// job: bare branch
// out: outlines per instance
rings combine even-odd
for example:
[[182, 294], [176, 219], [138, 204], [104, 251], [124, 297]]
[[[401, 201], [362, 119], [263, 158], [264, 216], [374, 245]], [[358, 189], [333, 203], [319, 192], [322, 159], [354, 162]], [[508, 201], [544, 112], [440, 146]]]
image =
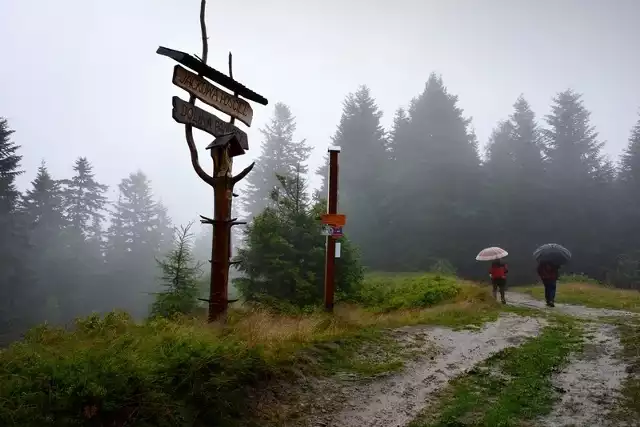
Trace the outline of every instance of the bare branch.
[[[188, 146], [190, 152], [191, 160], [192, 165], [197, 174], [203, 181], [212, 186], [214, 185], [215, 179], [207, 174], [202, 168], [199, 163], [197, 150], [193, 136], [193, 130], [191, 125], [185, 125], [185, 135]], [[193, 105], [196, 98], [192, 95], [189, 102]]]
[[247, 176], [251, 171], [255, 165], [255, 161], [253, 163], [240, 172], [240, 173], [232, 178], [232, 185], [234, 185], [241, 180]]
[[[215, 179], [207, 174], [202, 168], [199, 163], [198, 154], [193, 135], [193, 129], [191, 125], [185, 125], [185, 135], [190, 153], [192, 166], [198, 175], [203, 181], [212, 186], [214, 185]], [[200, 22], [202, 37], [202, 62], [206, 64], [208, 53], [208, 40], [205, 20], [206, 0], [201, 0], [200, 13]], [[189, 105], [195, 105], [196, 97], [192, 94], [189, 99]]]
[[208, 41], [206, 25], [205, 20], [206, 0], [201, 0], [200, 13], [200, 24], [202, 36], [202, 62], [206, 64], [208, 56]]

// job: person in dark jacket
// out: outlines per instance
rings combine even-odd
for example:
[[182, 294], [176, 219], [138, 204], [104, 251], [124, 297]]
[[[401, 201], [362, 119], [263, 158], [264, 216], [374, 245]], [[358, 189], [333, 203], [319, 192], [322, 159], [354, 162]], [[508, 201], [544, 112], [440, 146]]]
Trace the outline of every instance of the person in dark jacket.
[[555, 299], [557, 282], [559, 274], [559, 266], [552, 263], [543, 261], [539, 263], [537, 268], [537, 272], [543, 283], [545, 290], [545, 297], [546, 303], [548, 307], [555, 307]]
[[496, 260], [492, 262], [490, 270], [490, 275], [493, 287], [493, 295], [497, 300], [497, 294], [498, 290], [500, 291], [501, 301], [504, 304], [506, 304], [505, 294], [506, 286], [506, 280], [508, 271], [508, 267], [505, 263], [504, 265], [500, 260]]

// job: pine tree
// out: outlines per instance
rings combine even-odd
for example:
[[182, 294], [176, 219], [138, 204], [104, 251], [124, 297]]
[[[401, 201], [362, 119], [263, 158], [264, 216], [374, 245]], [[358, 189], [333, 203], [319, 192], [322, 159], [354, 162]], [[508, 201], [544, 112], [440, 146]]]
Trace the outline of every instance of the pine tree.
[[[245, 247], [241, 248], [238, 255], [239, 269], [245, 276], [234, 281], [243, 297], [249, 301], [260, 301], [288, 305], [305, 306], [320, 303], [323, 293], [324, 248], [325, 238], [320, 233], [320, 225], [317, 218], [324, 209], [322, 205], [312, 204], [307, 193], [306, 183], [300, 173], [288, 176], [277, 175], [281, 186], [272, 192], [273, 204], [255, 217], [253, 222], [247, 227]], [[336, 287], [341, 292], [346, 292], [362, 279], [362, 272], [355, 254], [347, 239], [342, 238], [342, 255], [336, 266]]]
[[618, 250], [619, 255], [612, 279], [614, 279], [617, 285], [636, 289], [640, 289], [640, 244], [637, 239], [640, 234], [640, 201], [637, 197], [640, 193], [640, 118], [631, 131], [627, 146], [620, 158], [619, 173], [618, 177], [619, 185], [617, 218], [618, 222], [617, 230]]
[[385, 194], [389, 186], [385, 178], [389, 157], [386, 147], [387, 142], [385, 132], [380, 123], [382, 113], [378, 108], [367, 86], [361, 86], [355, 93], [349, 94], [344, 102], [342, 117], [335, 134], [332, 139], [333, 145], [341, 147], [339, 158], [339, 210], [347, 215], [348, 221], [346, 228], [352, 241], [362, 249], [363, 263], [368, 266], [378, 266], [388, 255], [383, 243], [388, 236], [382, 233], [388, 230], [385, 213], [382, 209]]
[[514, 111], [507, 121], [502, 122], [494, 132], [488, 145], [486, 162], [484, 166], [488, 179], [487, 204], [491, 219], [490, 226], [492, 240], [486, 242], [487, 246], [493, 245], [506, 248], [511, 254], [509, 260], [512, 272], [510, 279], [511, 283], [528, 282], [535, 279], [533, 270], [527, 267], [530, 263], [530, 254], [546, 231], [545, 218], [538, 212], [545, 199], [546, 172], [544, 167], [541, 150], [541, 133], [535, 120], [535, 115], [526, 101], [521, 95], [514, 105]]
[[73, 169], [75, 173], [71, 179], [61, 181], [64, 186], [62, 193], [64, 201], [64, 214], [72, 230], [84, 238], [90, 237], [92, 227], [95, 233], [96, 228], [104, 218], [103, 212], [107, 201], [105, 194], [109, 186], [98, 183], [95, 179], [92, 166], [86, 157], [79, 157], [76, 161]]
[[60, 182], [52, 177], [43, 161], [32, 184], [32, 188], [27, 190], [21, 202], [21, 208], [30, 229], [31, 254], [29, 262], [33, 269], [37, 287], [48, 300], [48, 307], [46, 317], [49, 322], [56, 323], [72, 319], [77, 307], [77, 295], [72, 276], [73, 272], [68, 268], [67, 262], [71, 258], [68, 242], [65, 238], [64, 230], [67, 223], [63, 215], [63, 200]]
[[145, 317], [152, 300], [150, 296], [156, 289], [156, 271], [155, 258], [163, 248], [163, 244], [169, 223], [165, 209], [154, 200], [150, 182], [144, 173], [139, 171], [122, 180], [118, 187], [119, 197], [113, 208], [109, 229], [107, 233], [107, 267], [111, 282], [104, 295], [105, 309], [121, 308], [129, 310], [135, 317]]
[[20, 195], [15, 184], [16, 177], [23, 173], [20, 169], [20, 163], [22, 156], [17, 153], [20, 147], [11, 140], [11, 135], [15, 132], [9, 128], [7, 120], [0, 117], [0, 292], [2, 296], [0, 300], [0, 345], [7, 344], [27, 327], [39, 319], [36, 310], [27, 308], [39, 302], [32, 283], [27, 264], [28, 248], [26, 229], [19, 213], [16, 209]]
[[19, 197], [19, 193], [15, 185], [15, 181], [16, 177], [23, 173], [19, 168], [19, 164], [23, 156], [17, 154], [17, 151], [20, 147], [9, 139], [14, 132], [10, 129], [6, 119], [0, 117], [0, 215], [6, 215], [14, 210]]
[[546, 118], [547, 128], [544, 133], [545, 139], [545, 152], [549, 170], [549, 184], [546, 196], [545, 214], [548, 233], [547, 238], [563, 244], [572, 250], [574, 257], [572, 268], [595, 277], [602, 277], [605, 265], [612, 263], [615, 252], [608, 246], [613, 243], [601, 237], [610, 235], [613, 231], [611, 211], [613, 204], [610, 198], [613, 193], [612, 182], [607, 179], [610, 174], [610, 166], [600, 151], [603, 145], [598, 139], [598, 135], [590, 121], [590, 113], [584, 106], [581, 95], [571, 90], [567, 90], [558, 94], [553, 100], [552, 111]]
[[[475, 268], [473, 258], [485, 236], [483, 235], [481, 203], [482, 192], [477, 188], [482, 181], [476, 138], [469, 128], [470, 119], [463, 117], [463, 111], [457, 106], [458, 98], [448, 92], [441, 78], [432, 73], [422, 94], [411, 102], [407, 118], [401, 118], [402, 132], [398, 134], [392, 144], [394, 163], [390, 176], [393, 182], [388, 195], [389, 203], [394, 209], [389, 227], [396, 236], [408, 236], [404, 238], [388, 239], [389, 262], [399, 269], [427, 269], [439, 259], [450, 260], [464, 274]], [[462, 242], [459, 238], [460, 234], [466, 236]]]
[[629, 196], [640, 194], [640, 118], [632, 129], [627, 146], [620, 158], [620, 180], [626, 188]]
[[294, 135], [296, 128], [295, 119], [288, 106], [282, 103], [276, 103], [274, 115], [270, 123], [261, 131], [264, 137], [264, 141], [261, 147], [261, 153], [256, 162], [256, 166], [247, 179], [247, 194], [242, 205], [251, 218], [263, 210], [270, 202], [269, 194], [278, 184], [276, 173], [285, 174], [293, 173], [299, 165], [303, 173], [306, 173], [306, 163], [312, 149], [306, 144], [306, 140], [294, 141]]
[[177, 314], [191, 314], [197, 306], [197, 300], [199, 293], [199, 281], [202, 264], [196, 261], [192, 252], [192, 242], [193, 236], [190, 232], [193, 222], [187, 225], [174, 230], [173, 241], [173, 247], [161, 261], [157, 261], [162, 273], [161, 278], [165, 291], [158, 293], [151, 309], [151, 315], [167, 317]]

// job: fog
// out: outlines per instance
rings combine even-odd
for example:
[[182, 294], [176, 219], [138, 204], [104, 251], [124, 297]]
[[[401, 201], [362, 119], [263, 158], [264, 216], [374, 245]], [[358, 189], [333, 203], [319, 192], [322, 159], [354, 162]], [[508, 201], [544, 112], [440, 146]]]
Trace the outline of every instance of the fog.
[[[423, 270], [445, 264], [464, 277], [485, 277], [485, 271], [473, 260], [474, 252], [493, 244], [510, 248], [517, 284], [535, 279], [527, 264], [534, 246], [556, 240], [570, 247], [578, 260], [572, 271], [635, 288], [640, 274], [638, 235], [636, 208], [628, 206], [640, 179], [640, 165], [630, 158], [617, 164], [631, 150], [630, 133], [638, 121], [640, 101], [640, 30], [635, 28], [640, 4], [632, 0], [606, 1], [387, 1], [313, 2], [275, 1], [208, 2], [209, 65], [227, 74], [228, 52], [233, 52], [234, 78], [270, 100], [267, 106], [254, 105], [253, 126], [237, 125], [248, 133], [250, 151], [233, 161], [236, 172], [258, 159], [256, 170], [237, 189], [236, 212], [251, 219], [269, 204], [268, 193], [277, 183], [274, 172], [302, 171], [310, 190], [324, 190], [322, 169], [328, 145], [341, 145], [340, 209], [350, 217], [346, 232], [360, 251], [365, 268], [388, 271]], [[53, 294], [60, 305], [86, 283], [85, 300], [72, 301], [67, 313], [37, 315], [25, 323], [44, 320], [64, 322], [76, 315], [122, 306], [143, 318], [155, 287], [156, 259], [170, 249], [170, 227], [212, 215], [213, 193], [192, 171], [183, 127], [171, 118], [171, 97], [187, 95], [171, 83], [174, 61], [155, 53], [158, 45], [200, 55], [199, 1], [152, 0], [96, 2], [73, 0], [27, 2], [5, 0], [0, 3], [0, 39], [4, 41], [0, 79], [0, 119], [6, 119], [3, 138], [17, 145], [20, 159], [15, 185], [23, 197], [8, 209], [33, 227], [22, 236], [43, 251], [23, 257], [19, 240], [5, 240], [6, 259], [0, 280], [17, 305], [4, 309], [14, 313], [25, 301], [46, 306]], [[71, 179], [77, 158], [87, 158], [97, 183], [107, 185], [105, 222], [91, 229], [91, 217], [99, 223], [101, 209], [74, 218], [68, 207], [71, 192], [52, 204], [52, 212], [64, 212], [66, 225], [50, 224], [36, 232], [32, 225], [43, 220], [32, 183], [39, 172], [39, 183]], [[202, 167], [211, 172], [211, 161], [204, 148], [212, 139], [198, 131], [196, 136]], [[82, 233], [54, 241], [50, 230], [77, 224]], [[206, 262], [209, 237], [200, 236], [194, 249], [199, 260]], [[99, 266], [83, 259], [89, 249], [74, 246], [79, 238], [91, 247]], [[0, 225], [5, 236], [22, 233], [12, 219]], [[7, 188], [0, 187], [0, 200], [10, 199], [12, 176], [6, 175]], [[30, 290], [18, 297], [11, 293], [25, 282]], [[574, 138], [564, 131], [570, 121], [580, 135]], [[140, 220], [135, 227], [118, 226], [135, 216]], [[273, 154], [282, 151], [290, 157], [274, 159]], [[15, 266], [29, 258], [25, 271]]]
[[[248, 129], [250, 151], [236, 162], [239, 169], [259, 155], [260, 129], [270, 118], [275, 101], [287, 103], [298, 120], [298, 134], [314, 148], [310, 169], [319, 164], [341, 115], [341, 101], [360, 84], [367, 84], [384, 114], [383, 124], [390, 127], [394, 109], [405, 105], [422, 90], [430, 72], [441, 73], [450, 92], [458, 95], [466, 116], [471, 116], [479, 142], [485, 144], [495, 124], [509, 113], [514, 101], [522, 92], [540, 117], [547, 113], [552, 95], [571, 86], [582, 93], [609, 154], [617, 155], [625, 146], [629, 130], [635, 121], [640, 95], [640, 60], [635, 53], [640, 37], [634, 21], [640, 7], [634, 0], [606, 1], [419, 1], [324, 1], [310, 2], [245, 0], [241, 3], [211, 1], [207, 15], [210, 37], [209, 64], [226, 73], [228, 51], [234, 54], [235, 78], [270, 100], [268, 107], [254, 106], [254, 124]], [[183, 223], [213, 208], [210, 189], [198, 179], [191, 168], [182, 128], [171, 119], [171, 97], [183, 92], [171, 84], [173, 60], [154, 54], [159, 45], [194, 53], [200, 53], [199, 1], [152, 0], [96, 2], [73, 0], [27, 2], [6, 0], [0, 2], [0, 37], [5, 43], [0, 71], [0, 112], [16, 131], [14, 138], [22, 147], [24, 175], [19, 178], [19, 186], [26, 189], [43, 157], [55, 177], [69, 173], [76, 156], [86, 156], [94, 165], [97, 176], [111, 188], [110, 197], [115, 198], [115, 184], [129, 173], [138, 169], [145, 171], [176, 223]], [[211, 142], [199, 134], [201, 144]]]

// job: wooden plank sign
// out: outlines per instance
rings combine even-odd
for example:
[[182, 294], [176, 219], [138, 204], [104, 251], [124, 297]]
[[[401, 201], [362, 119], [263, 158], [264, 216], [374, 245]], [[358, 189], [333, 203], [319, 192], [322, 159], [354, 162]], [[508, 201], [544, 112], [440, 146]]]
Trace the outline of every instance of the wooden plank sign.
[[245, 150], [248, 150], [248, 141], [247, 134], [233, 125], [220, 119], [216, 116], [196, 106], [190, 104], [176, 96], [172, 98], [173, 105], [172, 116], [175, 121], [182, 124], [188, 124], [212, 135], [218, 137], [231, 133], [235, 134], [241, 147]]
[[167, 48], [161, 46], [157, 49], [156, 53], [160, 55], [166, 56], [219, 84], [225, 87], [231, 91], [243, 97], [256, 102], [262, 105], [268, 105], [267, 99], [244, 86], [230, 77], [216, 70], [190, 55], [183, 52]]
[[321, 218], [322, 223], [336, 227], [341, 227], [345, 225], [346, 225], [346, 215], [342, 214], [323, 214], [322, 213]]
[[232, 95], [208, 82], [203, 78], [187, 70], [179, 65], [175, 65], [172, 80], [173, 84], [187, 91], [202, 101], [223, 112], [240, 120], [248, 126], [252, 125], [253, 111], [248, 102]]

